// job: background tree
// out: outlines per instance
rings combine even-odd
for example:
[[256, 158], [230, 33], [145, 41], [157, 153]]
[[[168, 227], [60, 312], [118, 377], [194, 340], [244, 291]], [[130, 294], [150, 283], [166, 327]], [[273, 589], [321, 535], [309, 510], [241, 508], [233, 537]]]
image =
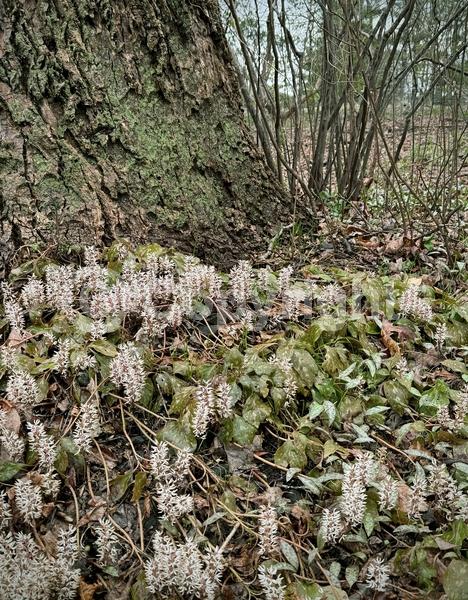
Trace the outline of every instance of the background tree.
[[[429, 240], [434, 233], [443, 243], [449, 263], [453, 262], [452, 242], [456, 244], [467, 199], [468, 155], [466, 144], [468, 83], [466, 64], [468, 20], [468, 2], [464, 0], [362, 0], [223, 0], [226, 29], [237, 58], [236, 67], [249, 117], [272, 170], [283, 176], [293, 197], [304, 197], [313, 208], [318, 204], [325, 219], [331, 216], [341, 220], [356, 217], [370, 231], [390, 229], [399, 231], [402, 240]], [[381, 223], [369, 223], [366, 218], [382, 215]]]
[[259, 247], [259, 240], [271, 234], [271, 225], [289, 217], [291, 210], [281, 189], [267, 169], [244, 124], [236, 80], [220, 21], [217, 1], [138, 0], [109, 2], [104, 0], [23, 1], [4, 0], [0, 6], [0, 116], [1, 197], [0, 251], [4, 264], [17, 247], [35, 242], [108, 243], [117, 236], [128, 236], [134, 241], [154, 241], [173, 244], [216, 261], [227, 256], [232, 260]]

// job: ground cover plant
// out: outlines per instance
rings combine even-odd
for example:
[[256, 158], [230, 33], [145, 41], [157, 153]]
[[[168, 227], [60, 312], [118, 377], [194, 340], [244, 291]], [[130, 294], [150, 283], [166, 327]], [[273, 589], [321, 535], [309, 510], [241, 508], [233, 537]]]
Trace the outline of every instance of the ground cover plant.
[[0, 387], [0, 528], [0, 587], [4, 598], [257, 598], [276, 599], [413, 598], [467, 598], [468, 576], [466, 557], [467, 513], [468, 302], [465, 293], [432, 286], [427, 278], [325, 268], [313, 263], [296, 270], [287, 266], [276, 272], [241, 261], [225, 275], [193, 258], [153, 245], [133, 249], [120, 242], [100, 254], [88, 247], [78, 261], [66, 263], [39, 254], [14, 270], [2, 289]]

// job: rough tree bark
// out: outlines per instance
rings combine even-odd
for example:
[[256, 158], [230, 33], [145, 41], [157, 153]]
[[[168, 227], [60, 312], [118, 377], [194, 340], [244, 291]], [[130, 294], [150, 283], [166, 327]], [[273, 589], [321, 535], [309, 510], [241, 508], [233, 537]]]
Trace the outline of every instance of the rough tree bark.
[[151, 241], [172, 244], [214, 261], [248, 255], [278, 222], [290, 220], [291, 206], [259, 155], [243, 122], [237, 82], [222, 29], [216, 0], [0, 0], [0, 251], [5, 265], [16, 248], [36, 242], [53, 243], [105, 244], [120, 236], [136, 242]]

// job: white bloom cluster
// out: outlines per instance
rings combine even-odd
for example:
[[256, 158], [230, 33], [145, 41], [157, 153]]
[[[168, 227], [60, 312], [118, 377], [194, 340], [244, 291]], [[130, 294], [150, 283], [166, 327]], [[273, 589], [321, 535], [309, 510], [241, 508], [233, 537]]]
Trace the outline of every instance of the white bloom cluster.
[[78, 549], [75, 532], [72, 528], [60, 532], [56, 549], [56, 558], [44, 554], [30, 534], [18, 533], [14, 536], [10, 533], [0, 537], [0, 582], [1, 598], [15, 599], [19, 598], [41, 600], [72, 600], [77, 597], [80, 575], [80, 571], [74, 568], [78, 555]]
[[450, 520], [457, 518], [464, 518], [468, 500], [466, 494], [458, 487], [457, 483], [449, 473], [446, 466], [442, 464], [430, 467], [430, 475], [428, 479], [428, 492], [435, 496], [436, 508], [447, 510]]
[[426, 477], [418, 471], [413, 478], [413, 480], [408, 497], [407, 502], [406, 509], [409, 517], [418, 518], [422, 512], [424, 512], [427, 508], [426, 499], [428, 492], [428, 483]]
[[345, 296], [344, 292], [340, 286], [335, 283], [333, 283], [324, 287], [318, 292], [317, 297], [318, 301], [322, 304], [326, 306], [334, 306], [341, 303], [345, 302]]
[[357, 526], [363, 522], [367, 499], [367, 486], [376, 487], [379, 492], [380, 505], [381, 509], [388, 508], [398, 501], [397, 486], [389, 476], [384, 467], [376, 461], [371, 453], [364, 453], [351, 464], [344, 465], [344, 472], [342, 482], [342, 489], [338, 509], [325, 509], [322, 514], [320, 532], [326, 542], [334, 543], [343, 533], [346, 526]]
[[2, 282], [0, 285], [0, 290], [3, 297], [2, 301], [4, 309], [5, 316], [11, 328], [21, 330], [24, 328], [25, 322], [22, 305], [20, 305], [14, 292], [11, 286], [8, 282]]
[[361, 479], [365, 485], [369, 485], [375, 480], [378, 475], [380, 467], [378, 462], [376, 461], [371, 453], [364, 453], [363, 455], [359, 456], [353, 464], [357, 474]]
[[73, 433], [73, 439], [77, 447], [81, 450], [87, 452], [91, 449], [92, 442], [101, 432], [99, 409], [99, 405], [97, 400], [89, 399], [86, 403], [82, 405], [80, 415], [77, 421], [75, 429]]
[[192, 421], [193, 431], [197, 437], [205, 437], [208, 426], [215, 416], [222, 418], [227, 418], [232, 415], [233, 407], [233, 401], [231, 391], [231, 387], [225, 380], [221, 380], [216, 383], [214, 381], [210, 381], [198, 386], [195, 392], [196, 405]]
[[51, 265], [46, 267], [45, 271], [46, 283], [46, 299], [48, 304], [53, 308], [69, 316], [73, 314], [73, 310], [75, 299], [75, 271], [73, 265], [63, 266], [59, 266]]
[[468, 385], [464, 392], [460, 392], [455, 405], [452, 417], [449, 407], [447, 406], [440, 408], [436, 417], [437, 422], [443, 427], [452, 431], [459, 432], [464, 426], [466, 417], [468, 413]]
[[84, 266], [78, 269], [75, 274], [75, 285], [78, 287], [84, 286], [88, 292], [94, 292], [103, 291], [108, 288], [108, 270], [99, 265], [99, 254], [96, 248], [91, 246], [84, 249]]
[[78, 560], [79, 556], [79, 543], [77, 537], [77, 533], [75, 527], [70, 526], [65, 529], [61, 529], [58, 535], [56, 551], [57, 560], [66, 562], [72, 564]]
[[22, 289], [20, 297], [23, 306], [26, 310], [30, 310], [40, 307], [45, 301], [45, 287], [43, 282], [32, 275]]
[[437, 325], [436, 330], [434, 336], [434, 340], [437, 348], [440, 349], [444, 346], [447, 339], [448, 334], [448, 330], [446, 325], [447, 324], [443, 323]]
[[157, 485], [157, 501], [158, 507], [164, 518], [173, 523], [182, 516], [193, 511], [193, 497], [188, 494], [180, 494], [175, 483], [171, 481], [167, 483]]
[[12, 518], [12, 514], [10, 506], [5, 496], [2, 493], [0, 496], [0, 529], [6, 528], [10, 523]]
[[57, 475], [53, 470], [49, 470], [48, 472], [44, 473], [36, 473], [35, 475], [38, 479], [38, 483], [44, 496], [49, 497], [55, 498], [60, 490], [61, 482]]
[[209, 424], [213, 415], [213, 410], [215, 399], [212, 383], [208, 381], [206, 384], [198, 386], [195, 392], [196, 402], [196, 406], [192, 422], [193, 431], [197, 437], [201, 437], [205, 436]]
[[120, 345], [118, 355], [112, 359], [110, 366], [111, 374], [111, 379], [115, 384], [124, 388], [124, 392], [126, 399], [130, 402], [137, 402], [140, 398], [143, 390], [145, 379], [145, 373], [143, 361], [136, 346], [132, 342], [128, 342]]
[[345, 465], [342, 486], [342, 494], [340, 500], [340, 510], [347, 523], [352, 526], [359, 525], [363, 521], [367, 500], [366, 487], [374, 483], [379, 474], [379, 465], [369, 452], [355, 459], [357, 460], [351, 465]]
[[106, 322], [100, 319], [95, 319], [91, 325], [90, 330], [90, 336], [92, 340], [94, 340], [105, 337], [107, 330]]
[[274, 554], [277, 552], [279, 543], [278, 534], [278, 528], [277, 513], [273, 506], [269, 505], [262, 509], [259, 516], [259, 525], [258, 529], [259, 537], [259, 554], [269, 556]]
[[253, 270], [250, 262], [243, 260], [238, 263], [234, 268], [232, 268], [229, 274], [230, 278], [230, 289], [232, 297], [238, 305], [247, 303], [246, 302], [251, 298], [253, 285]]
[[174, 271], [176, 266], [173, 260], [167, 256], [160, 256], [154, 252], [150, 252], [145, 259], [145, 265], [147, 269], [155, 275], [162, 274], [168, 274]]
[[38, 403], [40, 394], [38, 386], [33, 376], [26, 372], [20, 370], [16, 370], [9, 376], [6, 387], [6, 396], [8, 402], [20, 410], [24, 410]]
[[[254, 283], [268, 289], [271, 270], [267, 268], [255, 272], [248, 261], [241, 261], [231, 271], [229, 284], [224, 291], [221, 277], [212, 266], [203, 265], [196, 259], [187, 258], [183, 267], [177, 266], [169, 257], [149, 253], [145, 261], [133, 255], [126, 249], [120, 258], [123, 262], [121, 276], [117, 277], [107, 267], [99, 265], [99, 254], [93, 246], [85, 249], [84, 263], [82, 267], [50, 265], [45, 268], [45, 282], [31, 276], [20, 293], [20, 305], [9, 286], [5, 286], [5, 301], [11, 307], [7, 311], [12, 325], [21, 329], [24, 325], [24, 310], [49, 307], [71, 318], [77, 308], [85, 315], [92, 318], [87, 334], [94, 340], [104, 337], [111, 326], [109, 319], [132, 317], [140, 320], [141, 326], [135, 339], [158, 337], [164, 335], [166, 328], [178, 328], [186, 318], [191, 318], [195, 301], [214, 300], [208, 303], [210, 311], [214, 307], [225, 315], [223, 307], [233, 302], [238, 306], [237, 317], [239, 322], [250, 332], [254, 326], [253, 312], [246, 308], [246, 303], [253, 298]], [[299, 316], [306, 294], [305, 290], [291, 287], [292, 267], [286, 267], [280, 271], [278, 279], [279, 290], [289, 316], [293, 318]], [[57, 371], [64, 373], [68, 366], [66, 340], [54, 357]], [[279, 316], [275, 313], [264, 312], [264, 318], [275, 321]], [[273, 296], [263, 300], [270, 304]], [[78, 362], [73, 352], [73, 361]], [[83, 368], [87, 368], [87, 363], [83, 363]]]
[[276, 356], [270, 357], [269, 362], [275, 366], [283, 374], [284, 378], [283, 388], [285, 392], [287, 403], [295, 399], [297, 391], [297, 385], [295, 379], [293, 367], [291, 360], [285, 357], [280, 357]]
[[448, 406], [444, 406], [439, 409], [436, 416], [436, 420], [438, 424], [442, 427], [450, 430], [454, 430], [456, 426], [455, 420], [451, 416], [450, 411]]
[[162, 335], [167, 324], [163, 320], [153, 304], [147, 304], [142, 308], [141, 315], [142, 319], [141, 328], [137, 335], [137, 339], [140, 339], [142, 336], [148, 338], [154, 338]]
[[329, 543], [335, 543], [340, 537], [344, 529], [344, 523], [343, 523], [340, 511], [336, 509], [323, 509], [320, 530], [324, 540]]
[[400, 309], [403, 315], [407, 315], [422, 321], [431, 321], [433, 316], [432, 308], [427, 301], [419, 296], [420, 289], [418, 285], [412, 284], [402, 295], [400, 299]]
[[112, 287], [94, 293], [90, 301], [90, 306], [89, 310], [92, 318], [97, 321], [101, 321], [112, 315], [140, 314], [142, 307], [151, 303], [151, 299], [154, 292], [154, 276], [149, 272], [132, 272], [130, 276], [125, 279], [119, 279]]
[[65, 375], [69, 367], [70, 363], [70, 353], [71, 343], [69, 339], [65, 339], [58, 342], [58, 349], [53, 356], [53, 360], [55, 364], [54, 369], [62, 375]]
[[185, 271], [180, 277], [174, 292], [175, 299], [185, 311], [187, 313], [191, 312], [194, 300], [201, 297], [206, 296], [213, 298], [218, 298], [221, 293], [221, 279], [217, 273], [213, 266], [208, 266], [201, 264], [188, 265]]
[[379, 499], [379, 508], [382, 510], [392, 510], [396, 507], [398, 500], [399, 495], [398, 492], [398, 484], [396, 480], [391, 477], [387, 472], [378, 482], [376, 485], [378, 489]]
[[361, 474], [354, 464], [345, 466], [345, 471], [342, 483], [342, 494], [340, 500], [340, 510], [346, 521], [353, 526], [361, 524], [363, 520], [365, 511], [367, 498], [366, 493], [366, 487]]
[[233, 413], [233, 405], [232, 390], [230, 385], [226, 381], [222, 380], [217, 385], [215, 389], [215, 410], [220, 418], [229, 418]]
[[167, 316], [167, 320], [169, 325], [173, 328], [177, 328], [182, 324], [185, 312], [182, 306], [178, 302], [174, 302], [170, 307]]
[[193, 541], [189, 540], [184, 543], [176, 543], [172, 538], [157, 531], [153, 539], [153, 556], [145, 565], [145, 571], [147, 586], [151, 593], [160, 593], [167, 597], [173, 597], [173, 594], [179, 594], [184, 597], [200, 597], [209, 600], [214, 600], [216, 592], [220, 582], [223, 569], [222, 555], [218, 549], [202, 552]]
[[270, 267], [265, 268], [257, 269], [256, 278], [257, 287], [262, 291], [266, 291], [270, 284], [270, 280], [272, 275], [272, 271]]
[[368, 587], [377, 591], [384, 592], [387, 588], [390, 575], [390, 569], [389, 565], [385, 563], [381, 557], [370, 560], [367, 568], [367, 580], [366, 582]]
[[[121, 279], [117, 281], [111, 286], [93, 295], [90, 302], [90, 315], [97, 320], [115, 314], [134, 314], [142, 317], [142, 327], [140, 335], [152, 336], [161, 334], [166, 326], [179, 327], [185, 315], [192, 313], [194, 300], [207, 296], [218, 297], [221, 289], [221, 279], [213, 267], [199, 264], [194, 260], [187, 259], [184, 270], [177, 281], [174, 273], [175, 263], [166, 257], [157, 258], [154, 254], [147, 257], [146, 268], [138, 270], [134, 259], [126, 259]], [[169, 310], [165, 313], [161, 312], [157, 304], [158, 299], [169, 305]]]
[[176, 266], [175, 262], [170, 257], [166, 256], [161, 256], [159, 259], [159, 268], [160, 272], [167, 275], [171, 273], [175, 270]]
[[5, 345], [0, 348], [0, 366], [4, 367], [7, 371], [15, 371], [19, 369], [18, 364], [18, 359], [20, 352], [16, 349]]
[[136, 272], [137, 268], [137, 262], [135, 258], [129, 254], [123, 259], [121, 276], [122, 280], [130, 280]]
[[306, 299], [306, 295], [305, 291], [299, 288], [289, 288], [284, 294], [284, 302], [285, 310], [287, 314], [290, 319], [294, 320], [298, 319], [301, 313], [301, 307]]
[[169, 447], [167, 443], [163, 441], [161, 442], [156, 442], [153, 447], [150, 462], [151, 471], [155, 479], [156, 487], [156, 496], [158, 508], [165, 518], [173, 522], [183, 515], [193, 510], [193, 496], [186, 494], [182, 494], [178, 491], [189, 471], [191, 455], [184, 450], [178, 451], [176, 455], [175, 460], [171, 461], [170, 456]]
[[279, 271], [278, 276], [278, 293], [284, 296], [290, 287], [291, 281], [291, 277], [293, 273], [293, 267], [289, 265], [289, 266], [283, 268]]
[[25, 449], [25, 444], [23, 438], [14, 430], [8, 426], [8, 415], [6, 410], [0, 409], [0, 444], [2, 449], [6, 451], [12, 461], [16, 461], [21, 462], [23, 458]]
[[25, 522], [29, 524], [33, 524], [35, 519], [39, 518], [42, 513], [43, 504], [41, 491], [39, 486], [35, 485], [28, 479], [18, 479], [15, 483], [14, 487], [15, 493], [15, 503], [18, 510]]
[[428, 468], [431, 470], [428, 480], [428, 492], [436, 496], [436, 505], [439, 507], [451, 506], [457, 498], [459, 493], [457, 485], [454, 479], [450, 475], [445, 465], [436, 465]]
[[[366, 509], [367, 495], [366, 486], [374, 486], [379, 489], [391, 486], [391, 482], [387, 481], [385, 471], [374, 458], [371, 453], [365, 453], [360, 456], [351, 465], [344, 465], [343, 481], [341, 487], [341, 494], [338, 509], [325, 509], [322, 514], [320, 529], [322, 536], [326, 542], [334, 543], [342, 534], [346, 525], [353, 527], [362, 523]], [[391, 492], [387, 488], [385, 494]]]
[[258, 576], [259, 581], [266, 600], [285, 600], [286, 592], [283, 580], [281, 576], [276, 574], [276, 571], [270, 567], [262, 565], [259, 569]]
[[96, 266], [99, 262], [99, 252], [95, 246], [87, 246], [84, 250], [84, 265], [88, 267], [92, 266]]
[[43, 471], [48, 472], [52, 470], [57, 456], [57, 447], [55, 442], [51, 436], [46, 433], [43, 423], [36, 421], [32, 423], [27, 423], [28, 433], [28, 438], [30, 446], [38, 456], [38, 465]]
[[396, 370], [400, 376], [403, 376], [409, 373], [408, 364], [407, 360], [405, 357], [401, 357], [395, 365]]
[[76, 354], [74, 361], [74, 368], [79, 371], [84, 371], [90, 368], [97, 368], [97, 360], [93, 355], [82, 352]]
[[254, 327], [254, 313], [250, 310], [244, 307], [238, 310], [237, 313], [239, 316], [239, 321], [245, 331], [253, 331]]
[[96, 546], [99, 564], [102, 566], [111, 565], [117, 561], [119, 554], [118, 539], [114, 525], [109, 518], [105, 517], [99, 520], [99, 524], [96, 528], [96, 540], [95, 544]]

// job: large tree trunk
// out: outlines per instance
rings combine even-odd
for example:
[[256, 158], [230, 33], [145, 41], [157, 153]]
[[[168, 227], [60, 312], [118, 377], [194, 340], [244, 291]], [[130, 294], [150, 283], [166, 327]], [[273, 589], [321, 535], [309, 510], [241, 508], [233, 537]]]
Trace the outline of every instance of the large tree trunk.
[[222, 29], [216, 0], [0, 0], [0, 187], [0, 249], [5, 264], [15, 248], [37, 242], [54, 243], [104, 244], [118, 237], [172, 244], [214, 261], [248, 255], [279, 221], [290, 219], [291, 208], [253, 144], [243, 122], [236, 80]]

